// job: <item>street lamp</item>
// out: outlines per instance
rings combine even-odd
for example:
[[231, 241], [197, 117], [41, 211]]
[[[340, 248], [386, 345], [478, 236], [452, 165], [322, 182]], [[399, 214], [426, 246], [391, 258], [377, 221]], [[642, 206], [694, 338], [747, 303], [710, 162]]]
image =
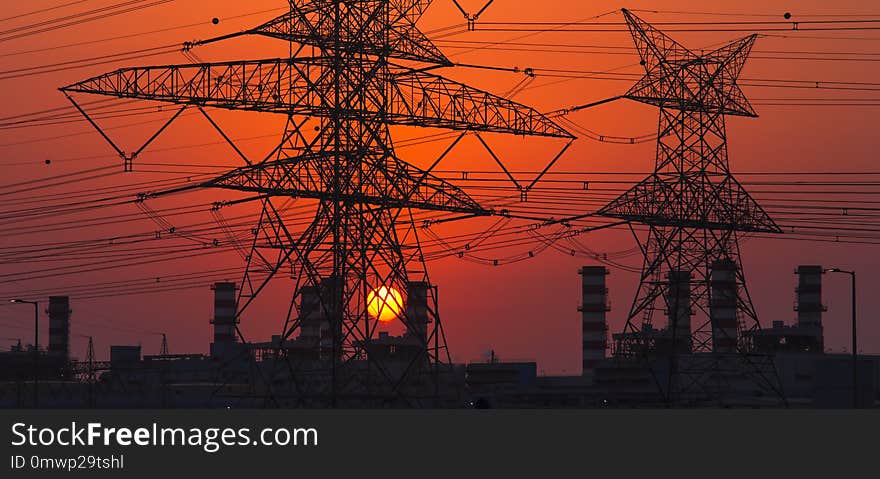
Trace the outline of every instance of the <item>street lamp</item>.
[[829, 268], [824, 270], [825, 273], [839, 273], [851, 275], [851, 286], [852, 302], [851, 306], [852, 316], [852, 367], [853, 385], [852, 389], [853, 397], [853, 408], [858, 408], [857, 365], [858, 356], [857, 343], [856, 286], [856, 272], [845, 270], [838, 268]]
[[39, 367], [38, 369], [39, 361], [39, 351], [38, 346], [39, 342], [38, 311], [38, 301], [30, 301], [19, 299], [11, 299], [9, 303], [22, 304], [32, 304], [34, 307], [34, 376], [33, 380], [34, 384], [34, 408], [38, 407], [38, 387]]

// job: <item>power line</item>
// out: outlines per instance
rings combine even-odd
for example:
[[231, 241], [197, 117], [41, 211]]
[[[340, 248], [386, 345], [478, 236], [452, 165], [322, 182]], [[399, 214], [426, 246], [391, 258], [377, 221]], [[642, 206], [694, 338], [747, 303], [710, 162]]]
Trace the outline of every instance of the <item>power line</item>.
[[[206, 22], [197, 22], [195, 23], [183, 24], [165, 28], [157, 29], [122, 35], [117, 35], [94, 40], [90, 40], [78, 42], [61, 44], [43, 48], [6, 53], [0, 53], [0, 58], [5, 57], [47, 52], [82, 46], [98, 44], [124, 39], [141, 37], [153, 34], [192, 28], [195, 27], [204, 26]], [[224, 20], [233, 20], [285, 10], [284, 8], [271, 8], [273, 9], [260, 10], [228, 17], [224, 17]]]
[[43, 33], [51, 32], [65, 28], [142, 10], [148, 8], [173, 2], [175, 0], [130, 0], [111, 5], [47, 20], [37, 22], [0, 31], [0, 43]]
[[123, 61], [127, 61], [158, 56], [179, 52], [181, 48], [177, 45], [156, 47], [88, 58], [24, 68], [4, 71], [0, 71], [0, 80], [5, 80], [29, 77], [51, 73], [73, 70], [94, 66]]
[[90, 0], [79, 0], [70, 2], [55, 6], [27, 12], [6, 17], [0, 18], [0, 22], [4, 22], [17, 19], [22, 18], [60, 9], [79, 4], [86, 2]]

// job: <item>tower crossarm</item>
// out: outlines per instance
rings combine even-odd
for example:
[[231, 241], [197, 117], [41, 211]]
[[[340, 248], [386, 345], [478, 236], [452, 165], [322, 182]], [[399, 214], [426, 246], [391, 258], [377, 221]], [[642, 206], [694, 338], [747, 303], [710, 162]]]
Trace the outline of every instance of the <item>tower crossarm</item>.
[[[348, 60], [343, 80], [334, 75], [333, 57], [288, 58], [214, 63], [125, 68], [61, 88], [66, 92], [77, 92], [228, 109], [328, 117], [341, 114], [362, 121], [377, 121], [389, 124], [537, 136], [573, 138], [573, 135], [534, 109], [493, 94], [425, 72], [368, 60]], [[340, 112], [328, 95], [341, 80], [352, 97], [366, 90], [388, 92], [387, 101], [384, 96], [367, 96], [366, 100]]]
[[414, 125], [456, 129], [465, 129], [522, 135], [574, 138], [571, 134], [546, 116], [532, 108], [482, 90], [432, 74], [410, 69], [401, 69], [393, 74], [392, 89], [390, 96], [392, 118], [400, 117], [410, 119]]
[[361, 157], [358, 164], [348, 164], [347, 174], [351, 179], [348, 184], [358, 184], [358, 188], [351, 188], [341, 191], [332, 191], [333, 176], [329, 174], [327, 165], [335, 155], [332, 151], [284, 159], [238, 168], [204, 184], [208, 187], [260, 193], [269, 196], [286, 196], [374, 205], [389, 208], [407, 208], [470, 214], [478, 216], [490, 215], [491, 211], [484, 209], [473, 199], [459, 188], [444, 180], [436, 177], [398, 159], [378, 154]]
[[780, 229], [761, 207], [731, 175], [710, 175], [701, 173], [690, 176], [679, 175], [679, 177], [655, 174], [644, 180], [600, 210], [597, 215], [655, 226], [680, 227], [710, 230], [725, 230], [758, 233], [781, 233]]
[[640, 57], [640, 62], [646, 72], [645, 76], [625, 94], [626, 98], [660, 107], [691, 111], [702, 111], [727, 115], [753, 117], [757, 115], [737, 83], [737, 79], [756, 39], [756, 34], [732, 42], [708, 53], [698, 55], [624, 9], [624, 15]]

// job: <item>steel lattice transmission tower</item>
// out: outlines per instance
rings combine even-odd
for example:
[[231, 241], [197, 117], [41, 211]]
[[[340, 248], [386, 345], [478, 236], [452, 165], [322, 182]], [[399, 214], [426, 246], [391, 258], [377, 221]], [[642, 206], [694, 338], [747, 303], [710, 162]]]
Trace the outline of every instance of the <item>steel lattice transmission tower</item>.
[[[412, 210], [429, 210], [479, 216], [493, 214], [455, 186], [409, 163], [396, 156], [389, 131], [391, 125], [441, 128], [462, 131], [573, 138], [568, 132], [534, 109], [429, 72], [452, 64], [415, 25], [432, 0], [290, 0], [290, 11], [253, 29], [193, 44], [202, 44], [245, 34], [271, 37], [290, 42], [291, 56], [283, 58], [184, 65], [126, 68], [80, 82], [61, 90], [172, 103], [205, 111], [203, 107], [276, 113], [289, 117], [280, 145], [272, 154], [198, 186], [255, 193], [264, 204], [237, 302], [240, 316], [281, 268], [292, 265], [296, 283], [282, 338], [310, 338], [319, 353], [298, 358], [279, 346], [289, 389], [267, 384], [265, 394], [296, 397], [299, 404], [353, 405], [354, 401], [413, 404], [438, 390], [438, 367], [449, 360], [436, 307], [436, 297], [425, 272]], [[413, 342], [410, 360], [397, 367], [373, 353], [378, 322], [368, 313], [368, 295], [382, 285], [408, 294], [408, 303], [399, 317]], [[275, 198], [317, 199], [315, 218], [303, 231], [294, 231], [285, 222]], [[133, 157], [117, 149], [130, 167]]]
[[[737, 355], [748, 354], [748, 332], [759, 327], [741, 268], [738, 233], [781, 233], [779, 227], [735, 179], [729, 168], [725, 116], [758, 117], [736, 82], [756, 37], [751, 35], [710, 52], [699, 54], [689, 50], [628, 11], [622, 10], [647, 74], [623, 96], [660, 108], [655, 172], [600, 210], [599, 215], [648, 226], [647, 240], [640, 244], [644, 257], [639, 287], [623, 332], [614, 336], [618, 354], [638, 356], [650, 351], [664, 351], [672, 357], [685, 353], [710, 352]], [[672, 361], [667, 392], [685, 394], [687, 388], [706, 389], [699, 379], [681, 380], [673, 386], [673, 377], [688, 367]], [[651, 327], [653, 314], [659, 308], [668, 315], [667, 329], [659, 331]]]

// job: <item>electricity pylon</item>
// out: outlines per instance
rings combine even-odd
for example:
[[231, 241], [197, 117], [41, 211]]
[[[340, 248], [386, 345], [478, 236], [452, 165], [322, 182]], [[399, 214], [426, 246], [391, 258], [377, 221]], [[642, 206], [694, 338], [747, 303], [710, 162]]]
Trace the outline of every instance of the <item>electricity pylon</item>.
[[[686, 48], [628, 11], [622, 10], [647, 74], [623, 96], [660, 108], [655, 170], [651, 175], [601, 209], [599, 215], [628, 221], [638, 242], [633, 223], [648, 226], [647, 240], [640, 243], [644, 258], [639, 287], [622, 334], [617, 335], [617, 353], [639, 357], [647, 351], [664, 351], [672, 358], [665, 391], [667, 398], [695, 393], [709, 393], [705, 371], [694, 372], [702, 368], [678, 364], [676, 358], [683, 353], [729, 354], [748, 360], [747, 332], [760, 327], [741, 270], [738, 233], [782, 233], [778, 226], [737, 181], [729, 169], [725, 116], [758, 117], [736, 82], [757, 35], [751, 35], [709, 52], [698, 54]], [[668, 315], [668, 326], [662, 334], [650, 327], [653, 313], [658, 307]], [[773, 391], [773, 378], [759, 378], [762, 384]], [[685, 368], [691, 368], [691, 377], [686, 377]], [[697, 323], [691, 324], [691, 316], [697, 316]]]
[[[534, 109], [429, 72], [453, 64], [415, 25], [432, 0], [290, 0], [290, 11], [253, 29], [205, 41], [188, 44], [187, 48], [240, 35], [261, 35], [290, 42], [291, 54], [285, 58], [122, 69], [62, 88], [66, 94], [77, 92], [158, 101], [196, 108], [206, 115], [205, 107], [275, 113], [289, 117], [280, 145], [262, 161], [251, 163], [198, 186], [255, 193], [264, 204], [239, 294], [238, 315], [245, 311], [272, 278], [287, 265], [294, 270], [295, 287], [282, 337], [290, 338], [315, 316], [321, 317], [320, 358], [294, 359], [279, 345], [299, 404], [353, 405], [357, 397], [369, 404], [418, 404], [424, 389], [437, 396], [438, 367], [450, 359], [436, 308], [436, 296], [426, 274], [412, 211], [425, 210], [480, 216], [493, 214], [457, 187], [431, 174], [432, 166], [424, 171], [396, 156], [388, 126], [403, 125], [475, 132], [488, 132], [573, 139], [571, 134]], [[368, 313], [368, 295], [382, 286], [419, 298], [419, 304], [386, 305], [402, 311], [398, 316], [420, 351], [400, 368], [372, 353], [378, 322]], [[316, 199], [315, 219], [301, 232], [288, 226], [275, 198]], [[308, 379], [316, 363], [330, 375], [327, 381]], [[126, 154], [102, 132], [131, 168], [137, 153]], [[276, 381], [266, 381], [267, 394], [284, 394], [271, 389]], [[424, 285], [414, 293], [412, 284]]]

